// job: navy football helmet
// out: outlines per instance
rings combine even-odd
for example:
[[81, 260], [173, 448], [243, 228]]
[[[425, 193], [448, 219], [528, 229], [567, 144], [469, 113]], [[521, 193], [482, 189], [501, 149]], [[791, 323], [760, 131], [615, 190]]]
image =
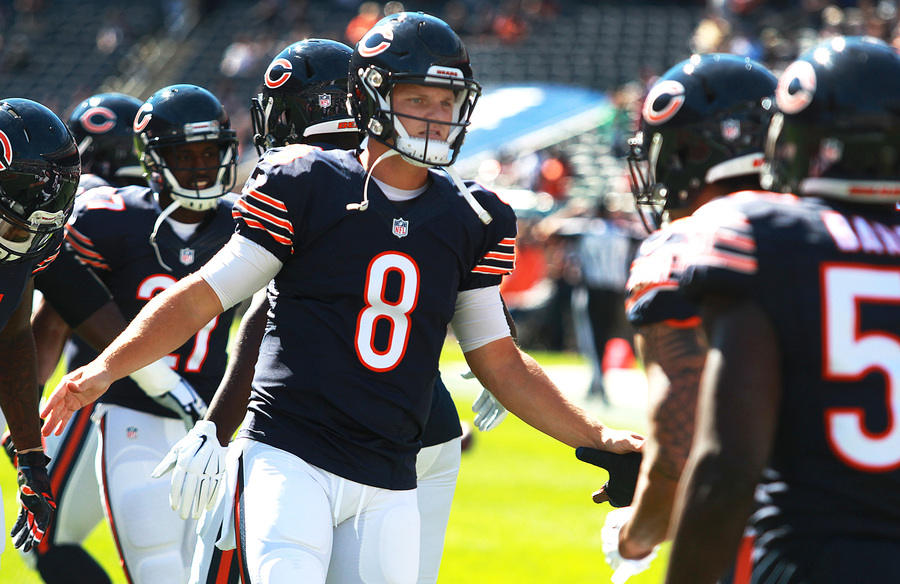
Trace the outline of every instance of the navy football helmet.
[[87, 98], [75, 107], [68, 119], [67, 124], [77, 144], [81, 160], [83, 172], [95, 174], [113, 185], [127, 184], [141, 178], [142, 170], [135, 151], [133, 126], [134, 118], [143, 101], [134, 97], [119, 93], [102, 93]]
[[[358, 42], [351, 59], [348, 104], [360, 128], [371, 139], [384, 144], [403, 155], [409, 162], [423, 166], [449, 166], [456, 160], [474, 107], [481, 92], [481, 87], [474, 79], [467, 51], [462, 41], [452, 29], [440, 19], [426, 14], [400, 12], [382, 19]], [[392, 89], [402, 83], [449, 88], [455, 92], [454, 114], [447, 142], [410, 136], [392, 108]]]
[[777, 112], [769, 130], [761, 179], [765, 188], [798, 194], [810, 194], [864, 203], [900, 202], [900, 59], [892, 47], [873, 37], [835, 37], [812, 48], [787, 67], [780, 78], [776, 94]]
[[664, 220], [664, 212], [687, 207], [707, 185], [741, 177], [757, 177], [761, 165], [766, 129], [772, 116], [776, 77], [761, 64], [750, 59], [727, 54], [696, 55], [670, 68], [651, 88], [642, 106], [640, 131], [629, 142], [631, 151], [628, 160], [636, 203], [650, 229], [658, 228]]
[[71, 212], [80, 175], [80, 160], [74, 139], [65, 124], [50, 110], [41, 104], [27, 99], [11, 98], [0, 100], [0, 264], [24, 261], [46, 253], [48, 246], [57, 241]]
[[[195, 85], [180, 84], [166, 87], [154, 93], [140, 108], [134, 120], [135, 144], [149, 183], [154, 192], [168, 194], [183, 207], [197, 211], [207, 210], [215, 207], [217, 199], [229, 192], [236, 180], [237, 147], [238, 141], [235, 131], [230, 128], [230, 120], [222, 104], [210, 91]], [[169, 147], [199, 141], [214, 141], [219, 147], [220, 155], [213, 184], [201, 189], [186, 187], [179, 184], [172, 171], [200, 169], [179, 169], [166, 160], [165, 152]]]
[[347, 110], [348, 67], [353, 51], [347, 46], [336, 41], [324, 39], [308, 39], [293, 44], [281, 51], [269, 65], [263, 78], [262, 93], [251, 99], [251, 117], [254, 134], [254, 144], [259, 154], [271, 148], [308, 141], [311, 136], [329, 134], [329, 142], [334, 143], [338, 138], [345, 149], [356, 148], [360, 141], [355, 119]]

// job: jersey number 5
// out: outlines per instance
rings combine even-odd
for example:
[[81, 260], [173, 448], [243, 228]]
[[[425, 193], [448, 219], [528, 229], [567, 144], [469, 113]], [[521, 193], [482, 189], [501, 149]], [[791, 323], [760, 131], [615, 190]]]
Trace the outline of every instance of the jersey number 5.
[[[416, 308], [419, 290], [419, 274], [417, 265], [408, 255], [397, 252], [385, 252], [375, 257], [368, 266], [365, 290], [366, 307], [360, 312], [357, 322], [355, 341], [357, 353], [360, 360], [366, 367], [374, 371], [387, 371], [394, 368], [402, 359], [406, 351], [410, 328], [409, 314]], [[385, 298], [385, 286], [388, 275], [395, 271], [400, 277], [400, 290], [399, 297], [395, 302]], [[385, 319], [390, 327], [390, 334], [386, 347], [380, 349], [375, 347], [375, 338], [376, 325]]]
[[896, 334], [875, 330], [860, 331], [860, 304], [891, 305], [900, 313], [900, 269], [894, 268], [881, 269], [847, 265], [831, 264], [823, 267], [822, 272], [824, 330], [825, 334], [824, 376], [832, 381], [852, 381], [860, 379], [873, 371], [880, 371], [885, 376], [889, 427], [879, 435], [868, 431], [865, 425], [865, 412], [860, 408], [830, 408], [825, 413], [828, 434], [832, 449], [840, 459], [850, 466], [869, 472], [885, 472], [900, 467], [900, 339]]

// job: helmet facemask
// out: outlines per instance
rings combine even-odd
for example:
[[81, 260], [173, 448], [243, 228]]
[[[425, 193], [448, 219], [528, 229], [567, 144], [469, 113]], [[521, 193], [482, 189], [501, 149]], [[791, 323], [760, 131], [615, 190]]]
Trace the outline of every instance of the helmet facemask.
[[[151, 140], [144, 151], [142, 162], [150, 172], [150, 182], [156, 192], [164, 192], [168, 194], [183, 207], [195, 211], [205, 211], [215, 207], [218, 199], [228, 193], [233, 187], [236, 180], [237, 140], [235, 132], [229, 129], [220, 129], [218, 121], [213, 121], [185, 124], [183, 136], [168, 139], [164, 138]], [[180, 168], [168, 160], [174, 152], [174, 147], [183, 144], [204, 141], [216, 142], [219, 151], [218, 164], [210, 167], [196, 168]], [[183, 171], [200, 172], [213, 170], [215, 174], [211, 185], [201, 188], [181, 185], [174, 173]]]
[[[368, 109], [368, 121], [366, 127], [368, 136], [400, 153], [406, 161], [413, 165], [427, 167], [453, 165], [458, 155], [475, 105], [481, 94], [481, 86], [472, 79], [465, 79], [460, 70], [449, 67], [432, 66], [426, 75], [388, 72], [372, 65], [367, 70], [358, 72], [358, 88], [365, 92], [360, 107]], [[397, 112], [393, 108], [393, 89], [400, 84], [419, 85], [449, 89], [455, 94], [451, 120], [447, 122], [427, 119]], [[412, 137], [403, 123], [402, 118], [425, 122], [430, 130], [432, 123], [451, 127], [446, 140]]]
[[[631, 186], [637, 211], [646, 229], [650, 232], [657, 230], [663, 225], [667, 191], [664, 186], [657, 183], [655, 175], [656, 158], [660, 148], [649, 148], [653, 153], [653, 161], [649, 158], [643, 143], [643, 132], [639, 132], [636, 136], [628, 140], [630, 150], [627, 161], [631, 177]], [[653, 139], [658, 143], [662, 138], [658, 133]]]
[[0, 264], [13, 263], [34, 257], [42, 253], [51, 240], [60, 233], [66, 219], [67, 214], [64, 210], [51, 213], [39, 210], [34, 211], [27, 222], [0, 209]]

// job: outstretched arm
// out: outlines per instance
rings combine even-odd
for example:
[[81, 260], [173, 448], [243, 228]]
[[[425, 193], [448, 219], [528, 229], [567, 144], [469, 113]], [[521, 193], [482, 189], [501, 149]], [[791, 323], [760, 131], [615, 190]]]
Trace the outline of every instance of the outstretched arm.
[[95, 400], [106, 391], [111, 383], [149, 364], [179, 347], [213, 318], [223, 311], [222, 304], [211, 286], [196, 273], [183, 279], [156, 297], [147, 304], [121, 335], [92, 362], [66, 375], [60, 382], [48, 400], [42, 412], [46, 420], [43, 431], [45, 436], [55, 431], [59, 435], [74, 411]]
[[572, 447], [588, 446], [613, 452], [626, 452], [640, 450], [644, 438], [634, 432], [611, 429], [570, 401], [549, 378], [537, 362], [517, 348], [511, 337], [507, 336], [466, 352], [465, 357], [472, 371], [479, 380], [506, 408], [531, 426]]

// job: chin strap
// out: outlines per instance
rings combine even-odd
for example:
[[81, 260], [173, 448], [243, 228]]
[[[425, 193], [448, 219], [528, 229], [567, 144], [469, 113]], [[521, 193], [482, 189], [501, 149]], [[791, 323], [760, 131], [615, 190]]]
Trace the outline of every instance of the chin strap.
[[361, 203], [350, 203], [346, 205], [346, 210], [357, 210], [361, 212], [365, 211], [368, 207], [369, 203], [368, 198], [368, 187], [375, 167], [383, 160], [395, 155], [399, 155], [398, 151], [391, 149], [389, 149], [377, 158], [368, 171], [364, 185], [363, 195], [363, 199]]
[[486, 225], [492, 221], [492, 216], [480, 205], [455, 169], [451, 166], [446, 166], [445, 170], [458, 189], [460, 194], [467, 202], [482, 222]]
[[[464, 198], [482, 222], [486, 225], [492, 221], [492, 216], [480, 205], [455, 169], [451, 166], [443, 167], [458, 189], [460, 195]], [[363, 192], [363, 199], [361, 203], [350, 203], [346, 205], [346, 210], [352, 210], [365, 211], [368, 207], [368, 188], [374, 168], [383, 160], [391, 156], [400, 154], [397, 150], [389, 149], [377, 158], [370, 169], [368, 170]]]
[[160, 214], [155, 222], [149, 241], [154, 250], [158, 261], [162, 267], [171, 273], [172, 269], [162, 259], [156, 240], [158, 230], [162, 224], [180, 205], [179, 201], [175, 200], [164, 210]]

